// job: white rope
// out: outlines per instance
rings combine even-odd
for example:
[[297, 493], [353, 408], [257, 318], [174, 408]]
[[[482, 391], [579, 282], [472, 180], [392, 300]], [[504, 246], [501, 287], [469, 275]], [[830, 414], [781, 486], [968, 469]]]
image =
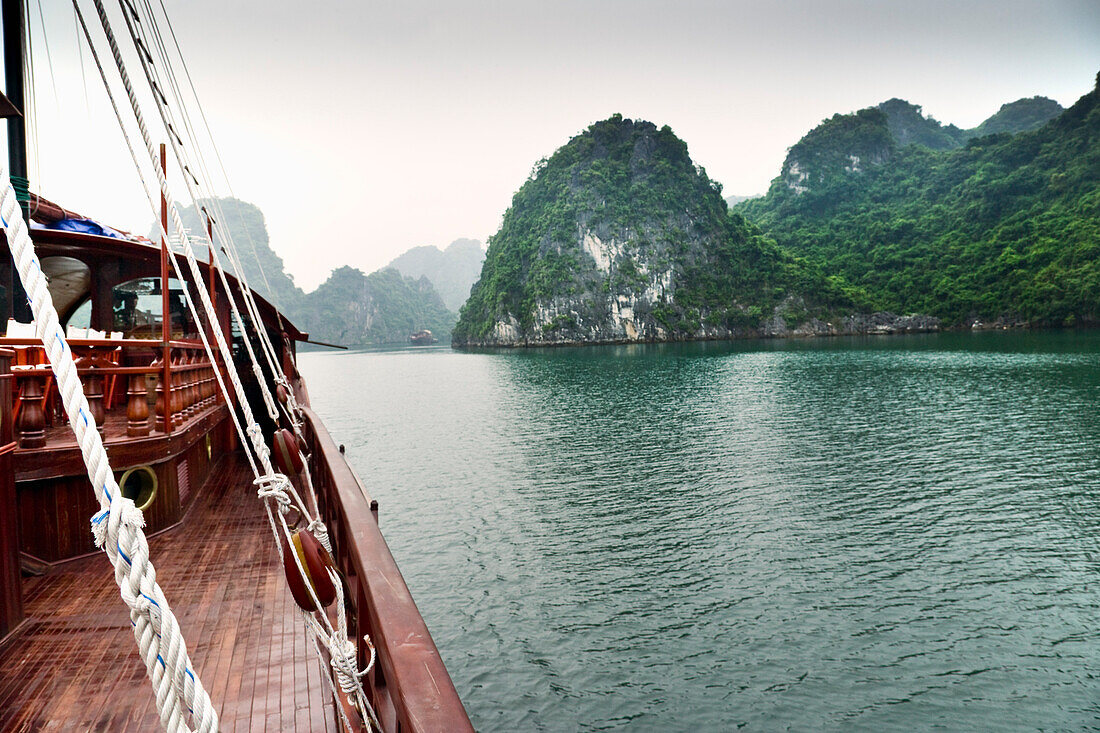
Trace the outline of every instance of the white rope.
[[[319, 518], [313, 518], [287, 477], [274, 471], [270, 461], [270, 452], [263, 440], [262, 433], [252, 413], [223, 334], [216, 326], [218, 319], [205, 289], [201, 285], [202, 279], [190, 240], [171, 196], [162, 170], [156, 164], [156, 154], [137, 101], [101, 0], [94, 0], [100, 19], [144, 142], [158, 180], [160, 191], [172, 214], [172, 220], [194, 279], [207, 319], [223, 357], [228, 375], [233, 386], [248, 426], [244, 432], [248, 434], [254, 452], [265, 473], [262, 477], [253, 462], [253, 468], [269, 521], [278, 546], [282, 547], [283, 540], [289, 541], [290, 530], [286, 523], [285, 514], [289, 509], [288, 494], [292, 496], [295, 507], [308, 521], [311, 527], [321, 527], [320, 537], [327, 549], [331, 547], [327, 535]], [[374, 714], [368, 702], [360, 680], [357, 676], [354, 683], [357, 688], [356, 697], [358, 706], [374, 719]], [[318, 614], [327, 632], [323, 637], [329, 645], [339, 637], [324, 612]], [[145, 180], [116, 105], [112, 103], [144, 186]], [[249, 357], [266, 396], [270, 399], [254, 352], [248, 348]], [[212, 250], [212, 258], [219, 271], [224, 287], [230, 292], [220, 261]], [[212, 361], [215, 361], [211, 347], [200, 326], [199, 330], [205, 348]], [[152, 86], [153, 82], [145, 58], [139, 51], [139, 55], [147, 80]], [[343, 633], [346, 640], [346, 618], [341, 604], [338, 615]], [[183, 161], [182, 152], [173, 137], [169, 136], [176, 158]], [[170, 124], [154, 87], [154, 93], [163, 122]], [[125, 6], [123, 12], [132, 39], [138, 43]], [[170, 259], [180, 280], [185, 281], [176, 262], [175, 253], [170, 251]], [[292, 553], [303, 579], [308, 577], [296, 554]], [[190, 306], [197, 313], [186, 286], [184, 292]], [[318, 608], [323, 608], [313, 592], [311, 585], [306, 582]], [[151, 207], [156, 211], [152, 196], [146, 186], [146, 191]], [[342, 654], [330, 651], [330, 659], [340, 659]], [[228, 397], [228, 390], [219, 377], [219, 386]], [[279, 536], [276, 519], [283, 529], [283, 539]], [[288, 383], [288, 403], [293, 399]], [[104, 75], [104, 82], [110, 96], [110, 88]], [[188, 189], [194, 201], [195, 195], [188, 183]], [[242, 435], [242, 444], [247, 447], [250, 441], [245, 441]], [[167, 238], [167, 233], [162, 226], [162, 235]], [[339, 677], [340, 673], [334, 666], [334, 673]], [[237, 313], [238, 323], [244, 328]], [[279, 508], [273, 510], [273, 503]], [[239, 433], [242, 428], [237, 424]], [[244, 341], [248, 344], [247, 335]], [[310, 482], [311, 494], [313, 488]], [[345, 681], [351, 679], [345, 676]]]
[[124, 601], [130, 607], [135, 637], [155, 691], [161, 722], [170, 731], [187, 730], [187, 715], [201, 732], [217, 730], [218, 717], [204, 689], [194, 672], [179, 625], [157, 581], [143, 530], [144, 518], [132, 501], [122, 496], [89, 408], [70, 349], [64, 335], [26, 225], [6, 170], [0, 167], [0, 219], [35, 320], [37, 337], [42, 341], [56, 379], [65, 410], [81, 450], [101, 510], [91, 520], [97, 546], [103, 548], [115, 569], [115, 578]]
[[[178, 127], [165, 98], [157, 92], [163, 88], [150, 57], [142, 53], [141, 49], [148, 50], [149, 44], [134, 23], [137, 18], [126, 10], [134, 9], [127, 0], [119, 0], [128, 32], [138, 51], [140, 65], [153, 93], [156, 108], [166, 129], [174, 132]], [[234, 318], [238, 326], [269, 416], [273, 421], [278, 419], [278, 411], [249, 338], [245, 322], [241, 315], [221, 263], [221, 259], [211, 241], [210, 252], [212, 261], [216, 267]], [[195, 166], [191, 165], [182, 144], [182, 139], [172, 133], [167, 138], [184, 173], [183, 182], [198, 211], [199, 201], [202, 197], [201, 185], [194, 173]], [[241, 281], [241, 294], [253, 323], [254, 329], [274, 379], [278, 379], [279, 371], [264, 348], [264, 344], [269, 342], [262, 324], [248, 308], [249, 296], [245, 281]], [[196, 281], [201, 283], [201, 277], [196, 266], [194, 270]], [[190, 265], [193, 253], [187, 258]], [[190, 236], [185, 240], [190, 247]]]

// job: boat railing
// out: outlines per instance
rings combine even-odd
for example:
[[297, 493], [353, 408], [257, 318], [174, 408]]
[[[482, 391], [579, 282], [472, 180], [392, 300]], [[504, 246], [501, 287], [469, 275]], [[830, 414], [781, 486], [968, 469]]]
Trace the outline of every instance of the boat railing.
[[[207, 359], [202, 343], [186, 340], [163, 341], [140, 339], [70, 339], [68, 343], [73, 353], [93, 420], [107, 437], [139, 438], [157, 434], [168, 434], [193, 418], [218, 404], [220, 400], [214, 365]], [[26, 338], [0, 338], [0, 348], [9, 348], [15, 353], [11, 369], [14, 381], [12, 410], [17, 444], [22, 449], [45, 448], [55, 442], [73, 442], [55, 381], [40, 340]]]
[[308, 408], [302, 408], [306, 418], [303, 428], [310, 470], [320, 505], [319, 509], [334, 545], [334, 560], [346, 580], [350, 626], [359, 651], [360, 669], [369, 661], [370, 649], [364, 641], [365, 635], [370, 637], [377, 654], [374, 669], [363, 681], [371, 703], [378, 714], [384, 730], [412, 731], [472, 731], [471, 723], [425, 623], [378, 527], [377, 503], [371, 499], [316, 414]]

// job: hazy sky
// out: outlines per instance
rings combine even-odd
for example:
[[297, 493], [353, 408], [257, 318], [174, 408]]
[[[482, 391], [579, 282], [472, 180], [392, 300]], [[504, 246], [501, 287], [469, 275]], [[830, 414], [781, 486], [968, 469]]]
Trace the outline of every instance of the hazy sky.
[[[900, 96], [941, 121], [972, 127], [1010, 100], [1042, 93], [1067, 106], [1091, 89], [1100, 65], [1100, 4], [1094, 0], [891, 2], [887, 0], [732, 2], [629, 0], [514, 0], [510, 2], [229, 2], [165, 0], [238, 197], [256, 203], [266, 215], [272, 245], [300, 286], [311, 290], [341, 264], [374, 271], [411, 246], [490, 236], [534, 163], [593, 122], [617, 113], [672, 126], [700, 165], [731, 194], [762, 193], [778, 171], [787, 148], [823, 118]], [[33, 1], [39, 141], [32, 184], [49, 198], [121, 228], [146, 233], [152, 218], [87, 50], [79, 53], [71, 3], [47, 0], [44, 40]], [[89, 21], [95, 19], [91, 4], [82, 0]], [[53, 75], [43, 52], [49, 45]]]

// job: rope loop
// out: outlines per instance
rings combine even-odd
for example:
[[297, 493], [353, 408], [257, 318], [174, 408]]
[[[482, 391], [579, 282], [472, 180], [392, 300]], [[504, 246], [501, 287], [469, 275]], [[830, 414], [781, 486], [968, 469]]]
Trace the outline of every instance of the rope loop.
[[375, 650], [368, 637], [363, 637], [370, 651], [370, 657], [367, 665], [361, 672], [357, 666], [357, 652], [356, 645], [345, 636], [341, 637], [339, 631], [334, 631], [328, 639], [328, 646], [331, 657], [331, 665], [340, 688], [343, 692], [353, 699], [361, 689], [361, 680], [373, 667], [375, 660]]
[[327, 527], [319, 518], [315, 518], [308, 524], [307, 528], [321, 544], [330, 555], [334, 554]]
[[284, 474], [275, 472], [267, 474], [256, 479], [253, 483], [258, 487], [257, 494], [261, 500], [273, 499], [276, 503], [280, 514], [285, 515], [289, 512], [292, 502], [288, 489], [292, 487], [290, 481]]

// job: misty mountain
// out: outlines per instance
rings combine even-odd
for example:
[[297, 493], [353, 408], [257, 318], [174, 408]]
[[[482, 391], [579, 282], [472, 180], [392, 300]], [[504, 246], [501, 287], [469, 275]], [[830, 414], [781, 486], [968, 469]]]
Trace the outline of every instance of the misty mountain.
[[[431, 330], [440, 340], [446, 340], [457, 317], [442, 302], [431, 281], [421, 276], [404, 278], [397, 270], [384, 269], [369, 275], [350, 267], [336, 267], [326, 282], [308, 294], [296, 286], [282, 259], [271, 249], [263, 213], [256, 205], [228, 197], [211, 200], [202, 200], [199, 207], [192, 206], [180, 210], [185, 227], [195, 238], [196, 256], [205, 261], [208, 255], [206, 246], [197, 242], [200, 234], [205, 243], [206, 220], [200, 209], [204, 207], [215, 216], [224, 216], [224, 223], [237, 248], [245, 275], [254, 290], [277, 306], [290, 321], [316, 339], [347, 346], [394, 343], [407, 343], [410, 334], [421, 329]], [[470, 267], [462, 260], [462, 253], [471, 249], [469, 242], [480, 252], [480, 244], [469, 240], [459, 240], [447, 249], [456, 251], [450, 260], [457, 270]], [[226, 255], [219, 252], [224, 267], [231, 275], [233, 271]], [[153, 225], [149, 237], [156, 242], [160, 230]]]
[[425, 276], [433, 284], [448, 309], [457, 312], [469, 297], [471, 288], [478, 278], [486, 254], [481, 242], [473, 239], [457, 239], [442, 251], [434, 246], [421, 246], [412, 248], [390, 262], [388, 266], [415, 280]]

